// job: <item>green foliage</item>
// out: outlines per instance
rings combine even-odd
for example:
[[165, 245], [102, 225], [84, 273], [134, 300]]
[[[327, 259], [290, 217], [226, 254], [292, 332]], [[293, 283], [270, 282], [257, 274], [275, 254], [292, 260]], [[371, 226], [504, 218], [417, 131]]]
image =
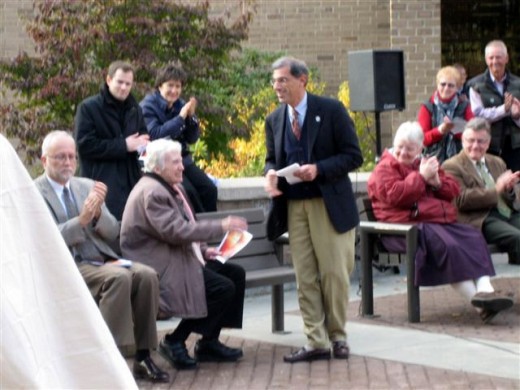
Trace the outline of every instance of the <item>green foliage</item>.
[[[136, 82], [133, 92], [139, 100], [153, 85], [154, 73], [157, 68], [173, 60], [180, 60], [190, 76], [185, 89], [186, 96], [195, 95], [199, 101], [198, 115], [206, 120], [205, 137], [225, 143], [235, 128], [228, 125], [232, 105], [229, 100], [234, 94], [233, 88], [215, 94], [232, 81], [242, 79], [232, 56], [239, 56], [240, 43], [247, 38], [247, 29], [251, 17], [250, 0], [236, 0], [242, 12], [234, 21], [227, 18], [209, 18], [209, 1], [202, 1], [192, 5], [180, 4], [167, 0], [92, 0], [88, 1], [35, 1], [37, 10], [33, 19], [27, 21], [27, 33], [33, 39], [38, 57], [31, 57], [23, 53], [13, 60], [0, 62], [0, 83], [4, 97], [9, 92], [15, 92], [15, 102], [0, 104], [0, 130], [8, 136], [20, 139], [20, 148], [26, 152], [26, 159], [29, 164], [38, 154], [38, 148], [44, 135], [52, 129], [72, 130], [76, 107], [83, 99], [98, 92], [109, 64], [116, 59], [128, 60], [136, 67]], [[219, 142], [208, 142], [209, 149], [219, 146]], [[250, 54], [250, 64], [255, 67], [254, 55]], [[235, 88], [242, 88], [248, 80], [244, 76], [244, 83]]]
[[375, 166], [375, 144], [376, 142], [374, 132], [369, 131], [373, 123], [372, 117], [367, 117], [366, 114], [358, 112], [353, 112], [349, 110], [350, 104], [350, 98], [348, 82], [345, 81], [339, 85], [338, 100], [340, 100], [347, 109], [354, 123], [360, 146], [364, 160], [362, 167], [358, 170], [365, 172], [369, 172], [373, 170]]

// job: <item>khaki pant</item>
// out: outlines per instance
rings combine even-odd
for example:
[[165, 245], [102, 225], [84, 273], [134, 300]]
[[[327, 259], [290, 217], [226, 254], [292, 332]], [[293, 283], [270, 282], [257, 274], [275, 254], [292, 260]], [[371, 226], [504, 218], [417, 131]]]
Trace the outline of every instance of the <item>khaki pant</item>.
[[332, 225], [329, 218], [322, 197], [306, 200], [290, 200], [288, 204], [288, 227], [290, 239], [290, 248], [296, 275], [299, 304], [304, 323], [304, 332], [307, 336], [309, 345], [315, 348], [330, 348], [330, 341], [346, 340], [346, 332], [347, 310], [350, 282], [349, 277], [354, 267], [355, 247], [355, 228], [339, 235]]

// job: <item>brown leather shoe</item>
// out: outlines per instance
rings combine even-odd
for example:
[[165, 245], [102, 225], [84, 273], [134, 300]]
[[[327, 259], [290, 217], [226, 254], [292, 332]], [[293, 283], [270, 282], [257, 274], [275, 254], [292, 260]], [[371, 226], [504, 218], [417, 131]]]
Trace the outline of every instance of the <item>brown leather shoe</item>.
[[287, 355], [284, 356], [284, 362], [293, 363], [298, 362], [320, 360], [329, 360], [331, 356], [330, 349], [316, 348], [318, 349], [308, 350], [303, 347]]
[[342, 340], [337, 340], [339, 341], [334, 341], [332, 344], [332, 349], [334, 358], [339, 359], [347, 359], [349, 358], [350, 350], [348, 345], [346, 341]]
[[499, 291], [489, 293], [481, 292], [474, 295], [471, 301], [472, 305], [478, 308], [484, 309], [488, 311], [498, 312], [512, 307], [514, 302], [511, 294], [504, 294]]

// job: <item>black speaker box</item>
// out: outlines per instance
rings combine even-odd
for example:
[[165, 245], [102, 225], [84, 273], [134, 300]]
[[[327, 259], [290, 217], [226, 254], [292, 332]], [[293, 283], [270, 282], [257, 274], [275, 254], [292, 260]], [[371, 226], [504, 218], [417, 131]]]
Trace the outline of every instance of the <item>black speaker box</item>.
[[353, 111], [374, 111], [379, 112], [393, 110], [401, 110], [405, 109], [405, 93], [403, 52], [400, 50], [363, 50], [348, 52], [348, 77], [350, 93], [350, 109]]

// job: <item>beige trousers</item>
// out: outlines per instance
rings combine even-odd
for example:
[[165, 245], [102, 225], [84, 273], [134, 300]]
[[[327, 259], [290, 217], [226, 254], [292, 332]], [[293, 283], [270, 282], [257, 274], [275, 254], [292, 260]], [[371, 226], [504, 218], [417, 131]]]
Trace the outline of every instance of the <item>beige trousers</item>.
[[153, 268], [133, 261], [131, 268], [127, 268], [111, 265], [97, 266], [81, 262], [78, 267], [91, 293], [99, 307], [101, 313], [118, 347], [126, 347], [135, 345], [136, 349], [155, 349], [157, 345], [156, 317], [158, 312], [159, 290], [159, 282], [157, 274]]
[[332, 225], [329, 218], [322, 197], [306, 200], [290, 200], [288, 204], [288, 225], [291, 255], [296, 275], [299, 304], [304, 323], [304, 332], [308, 339], [308, 344], [315, 348], [330, 348], [330, 341], [346, 340], [347, 307], [349, 298], [350, 275], [354, 267], [355, 253], [355, 228], [339, 235]]

